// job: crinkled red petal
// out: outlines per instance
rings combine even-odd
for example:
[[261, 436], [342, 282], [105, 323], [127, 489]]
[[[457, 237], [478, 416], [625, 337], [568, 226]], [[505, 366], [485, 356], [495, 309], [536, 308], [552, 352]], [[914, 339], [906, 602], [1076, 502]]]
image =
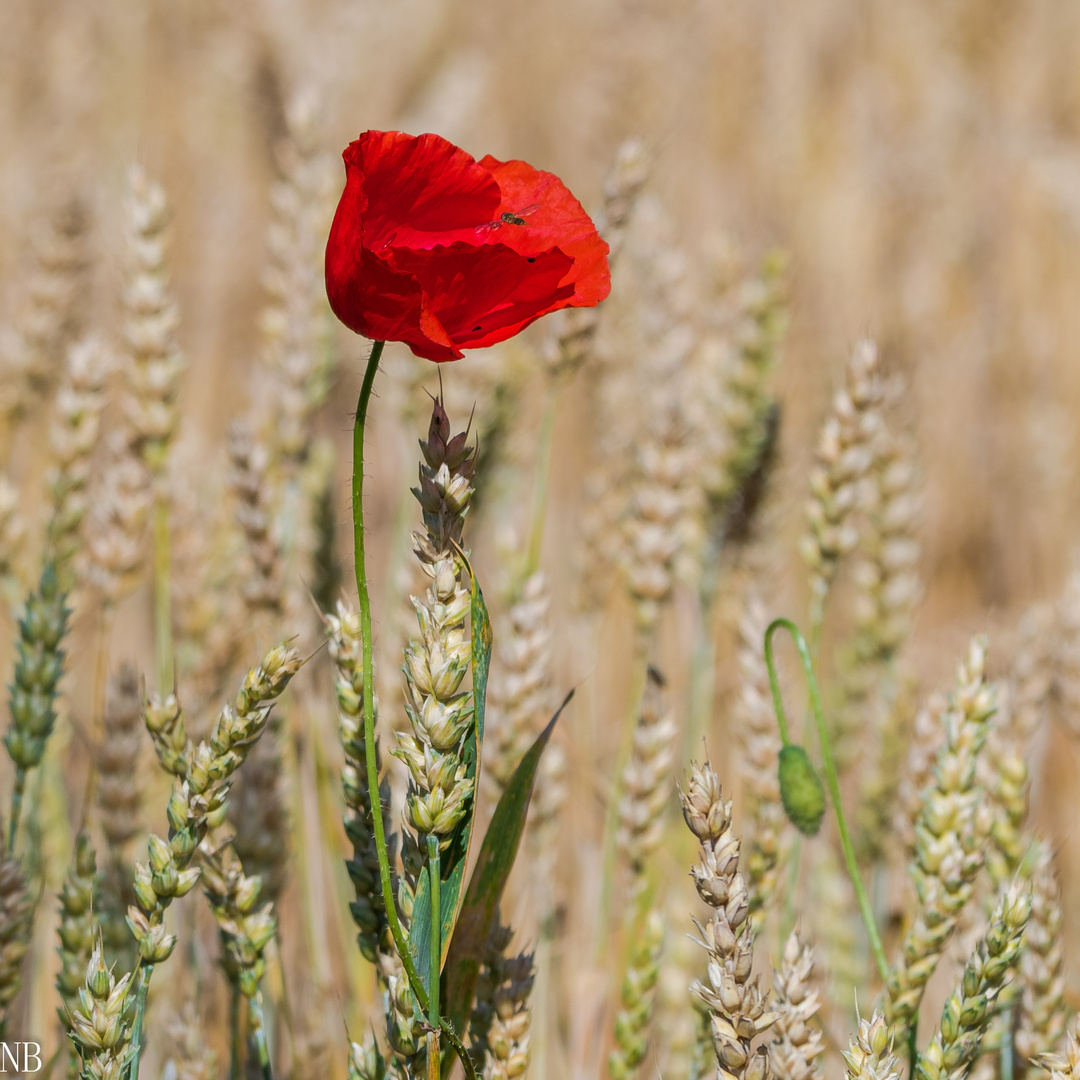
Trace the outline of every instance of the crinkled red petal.
[[609, 293], [608, 248], [582, 207], [558, 178], [519, 161], [477, 160], [438, 136], [369, 131], [364, 133], [345, 150], [346, 182], [326, 248], [326, 281], [331, 307], [346, 326], [373, 339], [403, 341], [419, 356], [438, 361], [460, 358], [463, 348], [487, 347], [512, 336], [540, 316], [567, 306], [592, 306]]

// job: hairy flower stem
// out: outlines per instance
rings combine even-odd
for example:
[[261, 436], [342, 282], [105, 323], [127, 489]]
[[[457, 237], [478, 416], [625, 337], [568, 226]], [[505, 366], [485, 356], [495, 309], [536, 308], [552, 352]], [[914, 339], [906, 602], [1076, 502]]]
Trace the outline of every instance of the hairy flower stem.
[[441, 968], [441, 862], [438, 836], [430, 832], [427, 836], [428, 864], [431, 903], [430, 936], [430, 951], [431, 991], [429, 1000], [428, 1019], [431, 1030], [427, 1036], [427, 1066], [428, 1080], [440, 1080], [439, 1026], [440, 1022], [439, 975]]
[[773, 648], [773, 635], [779, 629], [785, 629], [792, 636], [801, 659], [808, 685], [811, 708], [819, 734], [824, 771], [837, 822], [844, 857], [879, 971], [884, 982], [888, 982], [889, 968], [874, 917], [871, 902], [862, 881], [842, 805], [837, 774], [818, 686], [809, 648], [797, 626], [787, 618], [777, 618], [768, 626], [764, 639], [764, 650], [774, 707], [782, 741], [785, 747], [790, 746], [790, 737], [777, 674]]
[[[375, 835], [384, 904], [388, 922], [399, 956], [420, 1009], [426, 1013], [430, 1007], [429, 998], [414, 963], [399, 922], [391, 879], [376, 760], [373, 703], [374, 685], [371, 607], [366, 570], [363, 495], [364, 466], [363, 457], [366, 418], [374, 381], [385, 343], [378, 341], [373, 344], [362, 384], [354, 423], [352, 493], [355, 574], [359, 601], [363, 650], [363, 696], [366, 767], [373, 828]], [[442, 1017], [440, 1025], [461, 1061], [468, 1080], [477, 1080], [470, 1056], [448, 1022]], [[437, 968], [434, 973], [433, 985], [438, 979]]]

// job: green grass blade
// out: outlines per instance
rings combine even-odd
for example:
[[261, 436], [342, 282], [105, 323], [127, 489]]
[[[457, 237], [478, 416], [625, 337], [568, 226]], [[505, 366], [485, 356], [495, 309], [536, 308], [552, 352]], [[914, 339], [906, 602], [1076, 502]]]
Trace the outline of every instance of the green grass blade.
[[500, 799], [482, 843], [443, 966], [443, 1013], [458, 1031], [463, 1030], [468, 1017], [479, 967], [505, 886], [516, 858], [541, 757], [560, 715], [573, 696], [572, 690], [547, 726], [521, 760]]

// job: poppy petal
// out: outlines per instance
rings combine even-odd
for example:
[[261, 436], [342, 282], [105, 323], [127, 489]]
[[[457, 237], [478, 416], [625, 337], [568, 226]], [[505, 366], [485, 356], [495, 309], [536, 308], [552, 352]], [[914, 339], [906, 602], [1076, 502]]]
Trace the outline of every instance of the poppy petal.
[[608, 250], [585, 211], [557, 177], [518, 161], [477, 160], [439, 136], [367, 131], [345, 149], [346, 181], [326, 246], [326, 282], [331, 308], [346, 326], [373, 339], [405, 342], [416, 354], [439, 362], [459, 358], [464, 348], [484, 347], [509, 338], [543, 314], [569, 306], [593, 306], [609, 292]]

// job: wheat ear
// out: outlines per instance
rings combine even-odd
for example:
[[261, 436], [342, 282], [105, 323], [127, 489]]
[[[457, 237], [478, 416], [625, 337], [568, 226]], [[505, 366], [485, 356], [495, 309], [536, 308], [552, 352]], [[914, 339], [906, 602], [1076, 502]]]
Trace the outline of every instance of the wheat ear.
[[994, 1015], [993, 1004], [1020, 955], [1023, 933], [1031, 912], [1031, 891], [1027, 883], [1018, 880], [1001, 895], [985, 934], [968, 960], [959, 985], [946, 1001], [938, 1030], [926, 1052], [919, 1055], [915, 1074], [918, 1080], [964, 1080], [978, 1055], [982, 1038]]
[[708, 957], [708, 984], [696, 982], [690, 991], [708, 1007], [720, 1080], [769, 1080], [771, 1069], [767, 1049], [752, 1050], [752, 1039], [771, 1028], [778, 1015], [768, 1008], [768, 990], [762, 990], [757, 979], [750, 978], [753, 961], [754, 934], [749, 918], [749, 896], [739, 868], [739, 841], [732, 831], [731, 802], [723, 800], [719, 780], [707, 761], [704, 766], [693, 765], [687, 788], [681, 794], [684, 818], [701, 845], [701, 861], [690, 870], [700, 896], [714, 911], [708, 924], [699, 927]]
[[986, 642], [977, 637], [958, 673], [956, 686], [942, 719], [946, 739], [937, 756], [933, 783], [924, 794], [915, 830], [914, 861], [911, 868], [920, 905], [903, 941], [901, 955], [888, 980], [887, 1014], [891, 1023], [909, 1026], [917, 1014], [924, 988], [955, 929], [960, 912], [971, 898], [974, 880], [984, 862], [983, 841], [986, 827], [979, 820], [980, 790], [976, 782], [977, 759], [983, 747], [995, 705], [994, 688], [985, 682]]

